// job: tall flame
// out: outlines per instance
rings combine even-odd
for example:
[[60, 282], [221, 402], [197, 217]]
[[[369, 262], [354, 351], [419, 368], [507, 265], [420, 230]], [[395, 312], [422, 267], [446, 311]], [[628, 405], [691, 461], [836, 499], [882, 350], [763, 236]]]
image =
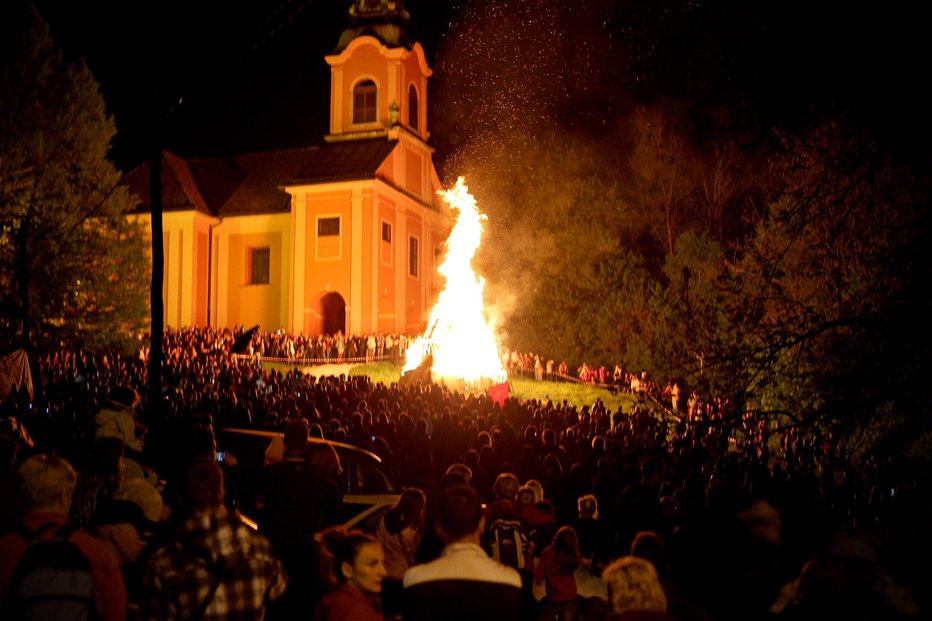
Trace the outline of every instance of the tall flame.
[[405, 372], [417, 368], [429, 351], [433, 356], [432, 373], [449, 378], [460, 378], [468, 384], [477, 382], [482, 378], [488, 378], [495, 384], [506, 382], [507, 378], [483, 304], [484, 279], [479, 278], [472, 269], [471, 261], [480, 244], [485, 216], [479, 212], [475, 198], [469, 193], [463, 177], [459, 177], [454, 188], [439, 192], [444, 201], [459, 212], [453, 229], [447, 241], [447, 256], [438, 270], [447, 280], [432, 311], [424, 334], [411, 343], [406, 352]]

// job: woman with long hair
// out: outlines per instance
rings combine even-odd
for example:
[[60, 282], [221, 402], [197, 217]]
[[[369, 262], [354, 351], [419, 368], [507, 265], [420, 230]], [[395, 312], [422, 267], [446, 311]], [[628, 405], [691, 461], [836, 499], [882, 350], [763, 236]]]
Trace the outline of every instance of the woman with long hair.
[[583, 562], [578, 543], [578, 536], [571, 526], [562, 526], [555, 534], [552, 542], [542, 553], [534, 571], [534, 579], [546, 581], [546, 596], [542, 603], [540, 619], [562, 619], [569, 621], [574, 617], [577, 601], [577, 588], [575, 571]]
[[406, 488], [395, 505], [384, 514], [377, 527], [376, 536], [382, 546], [385, 556], [385, 566], [387, 574], [384, 584], [383, 602], [385, 606], [386, 614], [390, 615], [401, 612], [402, 580], [404, 574], [414, 563], [414, 554], [420, 543], [424, 532], [426, 499], [424, 492], [417, 488]]
[[319, 621], [384, 621], [379, 596], [386, 573], [382, 545], [372, 536], [357, 530], [345, 531], [336, 527], [324, 532], [322, 539], [326, 550], [332, 558], [329, 568], [332, 572], [333, 588], [321, 601], [314, 617]]
[[395, 505], [385, 513], [378, 525], [376, 536], [384, 550], [387, 576], [392, 579], [401, 580], [405, 572], [413, 563], [414, 552], [420, 540], [424, 528], [426, 499], [424, 492], [417, 488], [406, 488]]

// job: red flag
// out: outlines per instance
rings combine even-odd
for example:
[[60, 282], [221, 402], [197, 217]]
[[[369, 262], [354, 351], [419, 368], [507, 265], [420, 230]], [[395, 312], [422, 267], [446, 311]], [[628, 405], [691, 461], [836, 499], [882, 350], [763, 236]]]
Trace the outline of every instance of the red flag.
[[506, 382], [500, 384], [491, 386], [488, 390], [488, 396], [494, 403], [498, 404], [500, 408], [504, 408], [504, 404], [509, 395], [509, 384]]

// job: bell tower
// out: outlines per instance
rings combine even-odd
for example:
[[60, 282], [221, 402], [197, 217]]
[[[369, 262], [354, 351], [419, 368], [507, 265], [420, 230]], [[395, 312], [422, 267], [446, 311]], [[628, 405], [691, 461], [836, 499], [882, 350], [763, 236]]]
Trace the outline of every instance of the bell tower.
[[403, 6], [403, 0], [354, 0], [349, 10], [350, 26], [343, 32], [333, 53], [324, 58], [331, 68], [330, 131], [326, 140], [331, 142], [376, 137], [382, 135], [397, 138], [400, 133], [424, 143], [425, 149], [429, 133], [427, 129], [427, 80], [433, 73], [427, 64], [423, 49], [418, 43], [409, 43], [405, 28], [410, 16]]

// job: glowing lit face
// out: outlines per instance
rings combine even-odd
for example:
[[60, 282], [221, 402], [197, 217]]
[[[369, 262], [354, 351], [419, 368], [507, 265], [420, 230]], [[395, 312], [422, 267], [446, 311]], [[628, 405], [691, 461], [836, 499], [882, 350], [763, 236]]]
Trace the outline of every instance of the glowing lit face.
[[381, 545], [377, 543], [369, 543], [361, 546], [352, 565], [344, 562], [341, 569], [348, 583], [354, 586], [364, 593], [375, 594], [381, 592], [383, 579], [387, 574], [384, 563], [384, 555]]

